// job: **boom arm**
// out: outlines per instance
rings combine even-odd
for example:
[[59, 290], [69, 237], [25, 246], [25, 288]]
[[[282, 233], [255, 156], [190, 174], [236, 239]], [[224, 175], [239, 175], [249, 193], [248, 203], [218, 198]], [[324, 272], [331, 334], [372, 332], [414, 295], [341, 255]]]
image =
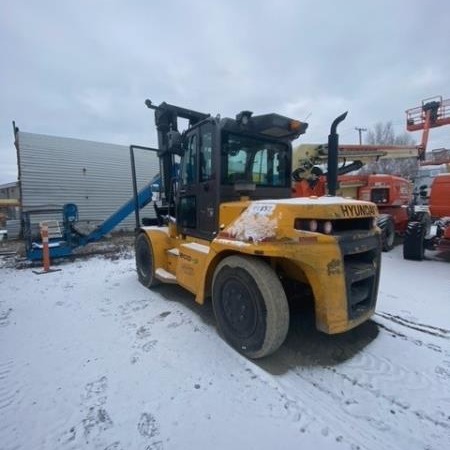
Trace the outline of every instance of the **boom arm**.
[[[344, 144], [338, 146], [338, 160], [341, 164], [337, 170], [337, 175], [340, 176], [362, 168], [365, 164], [382, 159], [396, 159], [415, 158], [420, 159], [420, 147], [416, 146], [396, 146], [374, 145], [352, 145]], [[293, 167], [292, 178], [297, 182], [304, 178], [309, 178], [311, 170], [313, 166], [326, 164], [328, 157], [328, 146], [323, 144], [302, 144], [293, 149]]]
[[[344, 164], [338, 168], [338, 175], [342, 175], [361, 168], [364, 164], [382, 159], [389, 159], [420, 158], [420, 149], [416, 146], [394, 146], [372, 145], [349, 145], [345, 144], [338, 147], [338, 161]], [[311, 168], [315, 165], [320, 165], [325, 164], [328, 158], [328, 146], [323, 144], [302, 144], [293, 149], [293, 177], [295, 181], [308, 175]]]
[[[338, 155], [339, 161], [355, 160], [359, 160], [364, 163], [367, 163], [376, 160], [386, 158], [392, 159], [413, 158], [411, 157], [419, 158], [419, 148], [416, 146], [395, 146], [373, 145], [346, 145], [339, 145]], [[308, 160], [312, 165], [317, 164], [321, 164], [327, 160], [328, 156], [328, 149], [327, 145], [319, 144], [302, 144], [294, 149], [294, 155], [293, 162], [298, 166]]]
[[407, 131], [416, 131], [423, 130], [420, 147], [420, 158], [418, 159], [424, 160], [429, 134], [431, 128], [439, 127], [445, 125], [450, 125], [450, 99], [443, 100], [441, 96], [435, 97], [423, 100], [421, 106], [406, 110]]
[[[132, 197], [108, 218], [99, 225], [96, 229], [86, 236], [80, 238], [80, 242], [79, 245], [85, 245], [88, 243], [97, 241], [113, 230], [116, 226], [126, 218], [134, 211], [135, 211], [136, 203], [135, 197]], [[152, 199], [151, 183], [143, 187], [139, 192], [137, 196], [137, 205], [139, 209], [144, 208]]]

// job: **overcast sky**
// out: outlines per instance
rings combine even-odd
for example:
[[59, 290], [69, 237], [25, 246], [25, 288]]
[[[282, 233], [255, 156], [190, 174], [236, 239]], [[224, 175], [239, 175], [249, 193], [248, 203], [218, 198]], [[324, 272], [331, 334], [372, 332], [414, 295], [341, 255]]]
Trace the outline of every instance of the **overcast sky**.
[[[339, 129], [342, 143], [358, 143], [357, 127], [371, 128], [378, 121], [393, 121], [398, 134], [405, 132], [405, 109], [420, 105], [423, 99], [439, 95], [450, 99], [450, 2], [446, 0], [373, 0], [320, 1], [294, 0], [152, 1], [148, 0], [110, 1], [48, 1], [3, 0], [0, 5], [0, 184], [15, 181], [17, 177], [17, 162], [13, 141], [12, 120], [22, 131], [114, 143], [156, 146], [153, 113], [143, 105], [146, 97], [157, 103], [164, 101], [203, 112], [233, 117], [241, 110], [250, 110], [257, 114], [274, 112], [309, 121], [310, 127], [302, 142], [325, 142], [331, 121], [346, 109], [350, 113]], [[450, 147], [450, 126], [431, 130], [429, 148]], [[420, 141], [420, 131], [412, 135]]]

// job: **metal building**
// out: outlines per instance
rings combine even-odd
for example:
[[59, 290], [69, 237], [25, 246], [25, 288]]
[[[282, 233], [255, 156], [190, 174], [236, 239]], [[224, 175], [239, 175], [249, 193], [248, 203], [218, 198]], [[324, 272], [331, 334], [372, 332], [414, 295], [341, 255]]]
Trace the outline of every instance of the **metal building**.
[[[48, 208], [59, 208], [68, 203], [74, 203], [78, 206], [79, 222], [92, 229], [107, 218], [133, 196], [130, 156], [130, 152], [127, 146], [23, 132], [15, 127], [15, 145], [17, 150], [18, 170], [23, 211]], [[138, 150], [135, 155], [138, 189], [149, 183], [159, 170], [158, 156], [153, 152]], [[135, 228], [134, 215], [132, 214], [115, 228], [133, 230]], [[147, 206], [142, 214], [153, 218], [154, 214], [151, 206]]]

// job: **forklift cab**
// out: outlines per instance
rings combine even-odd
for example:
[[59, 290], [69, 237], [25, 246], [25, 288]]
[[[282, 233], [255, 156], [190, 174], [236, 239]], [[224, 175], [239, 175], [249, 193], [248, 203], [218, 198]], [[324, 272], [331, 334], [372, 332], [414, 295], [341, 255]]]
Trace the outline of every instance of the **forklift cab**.
[[292, 140], [306, 130], [307, 125], [276, 114], [252, 117], [250, 112], [245, 111], [237, 116], [235, 120], [226, 118], [222, 119], [209, 117], [186, 130], [181, 137], [182, 153], [179, 178], [175, 190], [176, 216], [178, 233], [208, 240], [213, 240], [219, 229], [219, 209], [221, 203], [240, 200], [244, 196], [252, 199], [289, 198], [291, 191]]

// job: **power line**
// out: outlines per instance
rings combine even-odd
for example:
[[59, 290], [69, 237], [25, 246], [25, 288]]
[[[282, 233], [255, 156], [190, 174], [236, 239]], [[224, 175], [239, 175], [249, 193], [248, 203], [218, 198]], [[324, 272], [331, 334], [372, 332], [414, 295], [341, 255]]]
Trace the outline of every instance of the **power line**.
[[359, 134], [359, 144], [362, 145], [362, 132], [366, 132], [367, 130], [366, 128], [356, 127], [355, 126], [355, 130], [357, 130]]

